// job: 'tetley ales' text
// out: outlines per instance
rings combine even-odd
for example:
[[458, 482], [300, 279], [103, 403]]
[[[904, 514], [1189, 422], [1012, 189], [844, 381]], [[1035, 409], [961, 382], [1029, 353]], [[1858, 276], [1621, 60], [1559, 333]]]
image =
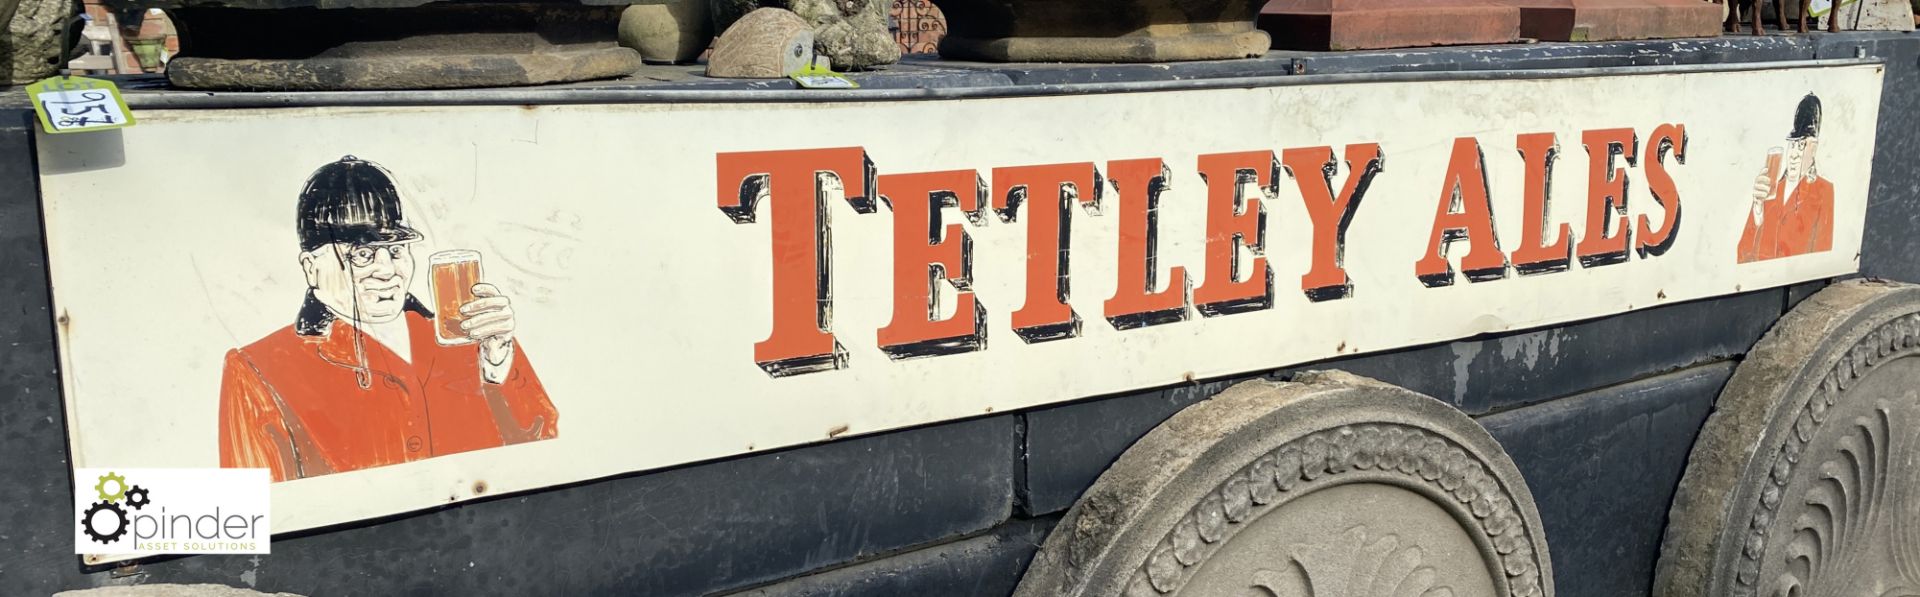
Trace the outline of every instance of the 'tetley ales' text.
[[[1012, 332], [1027, 344], [1078, 338], [1084, 322], [1067, 301], [1071, 285], [1068, 244], [1076, 208], [1101, 208], [1108, 188], [1117, 193], [1118, 243], [1117, 294], [1104, 301], [1102, 318], [1122, 330], [1186, 322], [1191, 312], [1214, 318], [1273, 308], [1277, 283], [1266, 261], [1266, 202], [1279, 201], [1282, 182], [1291, 180], [1311, 222], [1310, 267], [1294, 287], [1314, 302], [1348, 299], [1355, 292], [1343, 259], [1348, 228], [1365, 202], [1370, 183], [1385, 171], [1386, 152], [1376, 143], [1324, 146], [1202, 154], [1194, 165], [1205, 184], [1204, 274], [1200, 285], [1191, 284], [1188, 265], [1171, 265], [1164, 285], [1159, 279], [1157, 213], [1172, 167], [1159, 158], [997, 167], [986, 174], [970, 169], [880, 175], [862, 147], [717, 153], [718, 208], [738, 224], [761, 224], [759, 202], [767, 202], [764, 226], [772, 233], [772, 332], [754, 346], [754, 360], [769, 376], [780, 377], [845, 368], [851, 364], [831, 325], [830, 203], [837, 195], [863, 215], [888, 207], [893, 217], [893, 310], [891, 322], [877, 331], [877, 345], [894, 360], [981, 351], [987, 345], [986, 309], [971, 291], [974, 265], [968, 227], [987, 226], [990, 218], [1025, 227], [1025, 303], [1011, 314]], [[1551, 132], [1519, 134], [1513, 144], [1524, 164], [1522, 236], [1516, 243], [1496, 237], [1483, 146], [1475, 137], [1454, 138], [1423, 255], [1407, 255], [1408, 272], [1427, 287], [1492, 282], [1514, 276], [1547, 275], [1574, 267], [1595, 268], [1658, 256], [1674, 245], [1683, 207], [1667, 163], [1684, 164], [1687, 142], [1684, 124], [1660, 124], [1644, 140], [1629, 128], [1586, 130], [1579, 135], [1588, 173], [1584, 230], [1576, 235], [1569, 224], [1549, 221], [1548, 190], [1561, 149], [1559, 137]], [[1627, 168], [1643, 168], [1647, 194], [1656, 207], [1630, 218]], [[957, 308], [941, 319], [936, 303], [943, 283], [957, 291]], [[953, 207], [965, 215], [966, 224], [943, 222], [942, 211]], [[1464, 245], [1457, 271], [1448, 252]]]

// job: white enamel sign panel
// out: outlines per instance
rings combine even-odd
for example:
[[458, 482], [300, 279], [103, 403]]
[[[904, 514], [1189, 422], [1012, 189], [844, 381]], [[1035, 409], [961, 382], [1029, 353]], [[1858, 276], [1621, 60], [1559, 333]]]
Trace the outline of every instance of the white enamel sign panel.
[[1040, 97], [837, 103], [147, 110], [112, 143], [41, 138], [42, 186], [75, 467], [267, 467], [275, 479], [272, 529], [290, 531], [606, 476], [1180, 382], [1589, 318], [1856, 271], [1883, 69], [1853, 64], [1510, 80], [1379, 82]]

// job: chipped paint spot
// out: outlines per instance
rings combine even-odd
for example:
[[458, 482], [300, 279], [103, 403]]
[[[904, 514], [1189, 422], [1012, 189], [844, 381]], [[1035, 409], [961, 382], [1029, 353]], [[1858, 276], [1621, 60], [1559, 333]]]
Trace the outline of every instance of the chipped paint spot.
[[[1558, 340], [1551, 331], [1543, 331], [1502, 338], [1499, 341], [1501, 357], [1509, 361], [1517, 359], [1524, 363], [1529, 370], [1537, 367], [1542, 352], [1552, 353], [1557, 351]], [[1549, 341], [1553, 344], [1553, 348], [1548, 350]]]
[[1470, 378], [1470, 367], [1474, 359], [1478, 356], [1482, 349], [1478, 342], [1456, 342], [1452, 346], [1455, 356], [1453, 363], [1454, 377], [1453, 397], [1451, 401], [1455, 406], [1463, 405], [1465, 396]]
[[250, 588], [256, 588], [258, 579], [257, 571], [261, 560], [259, 556], [249, 558], [251, 568], [239, 574], [239, 580]]

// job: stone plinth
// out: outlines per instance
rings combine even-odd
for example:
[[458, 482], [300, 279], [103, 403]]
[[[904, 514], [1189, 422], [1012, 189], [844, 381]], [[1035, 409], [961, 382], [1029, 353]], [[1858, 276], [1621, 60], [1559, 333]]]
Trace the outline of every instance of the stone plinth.
[[1701, 0], [1509, 0], [1508, 4], [1521, 9], [1521, 37], [1550, 41], [1587, 41], [1713, 37], [1721, 33], [1722, 6]]
[[966, 60], [1054, 62], [1152, 62], [1244, 58], [1263, 54], [1269, 45], [1267, 35], [1253, 25], [1262, 0], [934, 0], [947, 19], [948, 31], [939, 46], [942, 57]]
[[1520, 10], [1512, 6], [1481, 0], [1271, 0], [1259, 15], [1259, 27], [1271, 35], [1275, 49], [1314, 50], [1345, 50], [1476, 44], [1508, 43], [1520, 40]]

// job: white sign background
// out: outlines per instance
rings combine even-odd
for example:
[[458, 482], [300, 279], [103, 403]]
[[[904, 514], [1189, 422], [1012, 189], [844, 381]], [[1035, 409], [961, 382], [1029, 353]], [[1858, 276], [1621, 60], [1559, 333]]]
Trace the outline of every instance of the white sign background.
[[[86, 144], [42, 136], [43, 192], [75, 467], [217, 467], [216, 429], [223, 354], [291, 323], [305, 291], [294, 228], [296, 197], [313, 169], [349, 154], [386, 166], [402, 189], [410, 224], [424, 232], [412, 292], [430, 302], [423, 256], [450, 247], [481, 250], [487, 277], [514, 299], [520, 340], [559, 412], [559, 438], [275, 484], [273, 528], [288, 532], [470, 499], [475, 480], [504, 493], [907, 426], [1334, 357], [1563, 322], [1856, 271], [1883, 68], [1858, 64], [1728, 72], [1629, 74], [1560, 79], [1388, 82], [1041, 97], [859, 103], [608, 105], [142, 111], [141, 125], [122, 131], [124, 163], [100, 162]], [[1273, 309], [1116, 332], [1100, 315], [1114, 289], [1119, 196], [1108, 188], [1104, 214], [1072, 213], [1072, 306], [1086, 322], [1082, 338], [1026, 345], [1010, 331], [1009, 316], [1023, 301], [1025, 221], [973, 226], [975, 291], [988, 312], [986, 351], [892, 362], [874, 344], [891, 313], [891, 211], [857, 214], [842, 201], [832, 202], [833, 330], [849, 352], [849, 369], [772, 379], [754, 364], [753, 346], [770, 332], [770, 226], [763, 203], [758, 224], [736, 224], [716, 207], [715, 153], [862, 145], [882, 174], [1090, 161], [1162, 157], [1174, 176], [1160, 204], [1160, 270], [1184, 265], [1195, 287], [1214, 272], [1204, 271], [1205, 192], [1195, 156], [1209, 153], [1379, 142], [1386, 160], [1349, 229], [1345, 260], [1354, 296], [1313, 304], [1297, 290], [1309, 258], [1311, 231], [1295, 182], [1282, 176], [1277, 197], [1265, 202], [1276, 297]], [[1518, 133], [1557, 132], [1561, 153], [1552, 174], [1550, 219], [1584, 234], [1587, 167], [1581, 131], [1628, 126], [1640, 135], [1640, 166], [1628, 168], [1630, 214], [1661, 214], [1646, 185], [1646, 137], [1663, 122], [1686, 125], [1686, 163], [1667, 158], [1685, 210], [1677, 240], [1665, 256], [1588, 269], [1427, 289], [1412, 268], [1425, 251], [1453, 139], [1471, 135], [1481, 142], [1501, 249], [1515, 251], [1522, 235], [1522, 164], [1513, 141]], [[1768, 148], [1785, 145], [1798, 101], [1816, 91], [1823, 102], [1819, 171], [1835, 188], [1832, 251], [1737, 265], [1734, 254]]]

